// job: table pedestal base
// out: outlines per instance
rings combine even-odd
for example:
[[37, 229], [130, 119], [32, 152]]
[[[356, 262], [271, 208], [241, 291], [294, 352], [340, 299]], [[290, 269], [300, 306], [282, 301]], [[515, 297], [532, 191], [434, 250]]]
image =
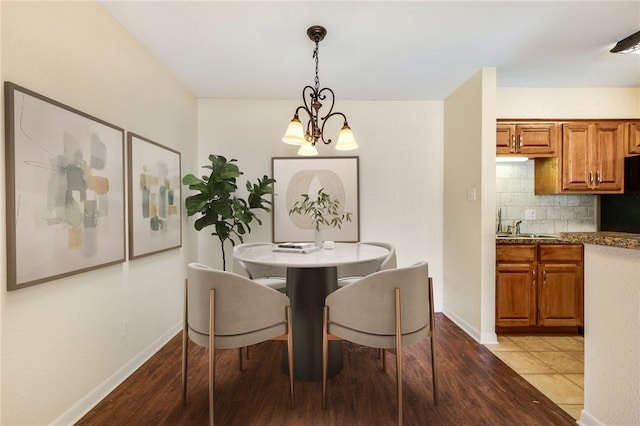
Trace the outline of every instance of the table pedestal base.
[[[291, 268], [287, 269], [287, 293], [291, 302], [293, 338], [295, 379], [303, 381], [322, 381], [322, 327], [324, 302], [327, 295], [337, 289], [337, 267], [307, 268]], [[340, 372], [343, 366], [342, 341], [329, 341], [328, 377], [332, 377]], [[283, 369], [288, 372], [287, 361], [287, 353], [285, 349], [283, 360]]]

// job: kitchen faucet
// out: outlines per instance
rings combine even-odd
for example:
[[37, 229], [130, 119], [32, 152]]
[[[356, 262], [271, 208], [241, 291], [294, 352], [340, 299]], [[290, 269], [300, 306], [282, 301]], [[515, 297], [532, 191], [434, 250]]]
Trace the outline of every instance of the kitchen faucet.
[[520, 224], [523, 222], [520, 220], [516, 222], [514, 220], [514, 225], [508, 225], [507, 227], [507, 231], [505, 231], [509, 234], [519, 234], [521, 233], [520, 228]]

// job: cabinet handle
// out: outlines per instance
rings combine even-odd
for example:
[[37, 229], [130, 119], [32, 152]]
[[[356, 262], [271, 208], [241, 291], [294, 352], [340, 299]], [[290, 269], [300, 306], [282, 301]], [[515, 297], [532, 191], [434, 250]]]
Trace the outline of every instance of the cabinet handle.
[[536, 286], [537, 274], [536, 270], [533, 270], [533, 277], [532, 286]]
[[515, 135], [512, 135], [511, 147], [514, 152], [515, 150]]
[[589, 171], [589, 183], [592, 184], [593, 184], [593, 175], [592, 171]]
[[519, 137], [519, 147], [522, 148], [523, 146], [523, 138], [521, 134]]
[[546, 270], [544, 270], [543, 273], [543, 285], [547, 284], [546, 283]]
[[596, 171], [596, 180], [599, 185], [602, 181], [602, 177], [600, 171]]

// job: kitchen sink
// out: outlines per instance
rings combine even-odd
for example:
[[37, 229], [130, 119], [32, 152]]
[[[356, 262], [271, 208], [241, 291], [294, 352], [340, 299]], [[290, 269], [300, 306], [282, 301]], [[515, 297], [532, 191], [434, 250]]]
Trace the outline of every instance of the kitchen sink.
[[515, 234], [503, 233], [499, 233], [495, 235], [497, 239], [558, 239], [561, 237], [557, 234], [547, 233], [523, 233]]

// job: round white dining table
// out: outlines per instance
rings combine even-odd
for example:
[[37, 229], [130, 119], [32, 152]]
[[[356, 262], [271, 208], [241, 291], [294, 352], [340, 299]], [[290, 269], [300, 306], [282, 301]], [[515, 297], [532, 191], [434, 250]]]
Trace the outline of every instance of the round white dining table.
[[[276, 244], [253, 245], [245, 247], [239, 246], [234, 252], [234, 257], [243, 263], [287, 267], [286, 292], [291, 302], [295, 379], [305, 381], [320, 381], [322, 377], [322, 328], [324, 303], [326, 296], [338, 288], [338, 266], [370, 262], [382, 262], [389, 252], [386, 248], [372, 245], [352, 243], [335, 243], [333, 249], [322, 249], [309, 253], [290, 253], [274, 251]], [[341, 341], [329, 341], [328, 377], [332, 377], [341, 371], [343, 363]], [[283, 369], [287, 369], [287, 351], [283, 353]]]

